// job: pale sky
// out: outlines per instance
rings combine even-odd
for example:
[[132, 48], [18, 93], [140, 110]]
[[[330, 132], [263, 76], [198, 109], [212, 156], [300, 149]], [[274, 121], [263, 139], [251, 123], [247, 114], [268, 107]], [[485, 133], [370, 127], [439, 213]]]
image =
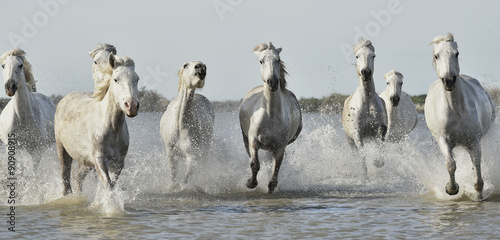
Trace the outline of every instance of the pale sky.
[[[91, 59], [88, 53], [98, 42], [116, 45], [118, 56], [126, 55], [135, 60], [137, 73], [140, 77], [139, 86], [154, 89], [170, 100], [177, 96], [178, 78], [176, 73], [185, 62], [193, 60], [202, 61], [207, 65], [207, 78], [205, 88], [199, 92], [214, 101], [239, 100], [253, 87], [261, 84], [259, 61], [251, 50], [259, 43], [272, 41], [275, 46], [284, 48], [280, 56], [289, 70], [288, 87], [299, 97], [323, 97], [335, 92], [345, 94], [353, 93], [358, 84], [351, 46], [359, 36], [363, 35], [372, 41], [376, 51], [374, 76], [377, 92], [382, 92], [385, 87], [384, 74], [394, 68], [405, 76], [403, 90], [412, 95], [427, 93], [428, 87], [437, 77], [432, 65], [432, 46], [427, 46], [435, 36], [453, 32], [459, 48], [461, 73], [475, 77], [485, 86], [498, 86], [500, 59], [500, 13], [500, 1], [476, 1], [386, 0], [369, 1], [351, 0], [347, 1], [319, 0], [188, 0], [166, 1], [39, 0], [31, 1], [2, 1], [0, 8], [0, 53], [18, 46], [25, 50], [32, 65], [39, 93], [67, 95], [71, 91], [92, 91]], [[0, 97], [8, 97], [1, 90]]]

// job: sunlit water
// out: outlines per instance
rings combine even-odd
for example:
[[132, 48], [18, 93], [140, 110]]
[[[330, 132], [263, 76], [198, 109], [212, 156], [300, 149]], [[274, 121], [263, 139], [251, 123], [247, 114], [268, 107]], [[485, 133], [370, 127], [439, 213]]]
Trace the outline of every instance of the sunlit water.
[[[491, 197], [483, 202], [473, 201], [473, 178], [472, 165], [468, 154], [462, 149], [454, 151], [457, 158], [457, 180], [460, 185], [460, 194], [450, 197], [443, 191], [448, 178], [443, 158], [421, 115], [417, 128], [401, 144], [387, 144], [382, 147], [370, 143], [366, 148], [367, 156], [368, 176], [363, 176], [361, 159], [354, 157], [347, 143], [338, 115], [305, 114], [303, 130], [297, 141], [288, 147], [280, 173], [278, 189], [272, 194], [266, 194], [272, 165], [266, 154], [261, 153], [261, 170], [258, 177], [259, 185], [255, 190], [246, 189], [245, 184], [250, 174], [249, 161], [245, 151], [239, 127], [237, 113], [216, 113], [214, 152], [203, 161], [194, 165], [194, 177], [179, 189], [169, 189], [169, 171], [166, 161], [164, 147], [159, 134], [160, 113], [140, 113], [135, 119], [128, 119], [131, 142], [124, 170], [120, 176], [116, 191], [108, 192], [100, 188], [95, 172], [87, 176], [82, 194], [62, 198], [62, 186], [55, 146], [43, 154], [41, 164], [34, 172], [30, 157], [20, 152], [16, 154], [18, 161], [15, 213], [15, 233], [9, 231], [9, 215], [12, 204], [8, 204], [7, 180], [2, 180], [0, 211], [0, 238], [21, 237], [40, 239], [100, 239], [223, 238], [252, 239], [259, 238], [297, 239], [318, 238], [432, 238], [445, 239], [453, 237], [467, 239], [497, 238], [500, 234], [500, 168], [496, 160], [498, 156], [499, 126], [497, 121], [483, 141], [483, 173], [485, 181], [485, 193]], [[382, 168], [376, 168], [373, 163], [378, 157], [386, 162]], [[6, 166], [3, 160], [1, 172], [5, 177]], [[4, 146], [0, 153], [6, 157]]]

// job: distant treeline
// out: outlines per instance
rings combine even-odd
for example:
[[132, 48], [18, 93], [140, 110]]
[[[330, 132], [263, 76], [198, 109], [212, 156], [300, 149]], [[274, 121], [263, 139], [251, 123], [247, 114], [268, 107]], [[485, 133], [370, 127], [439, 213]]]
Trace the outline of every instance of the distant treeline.
[[[329, 96], [320, 98], [302, 98], [298, 100], [303, 113], [341, 113], [344, 102], [348, 95], [334, 93]], [[166, 109], [170, 101], [164, 97], [155, 90], [148, 90], [143, 87], [139, 91], [138, 95], [140, 104], [140, 111], [151, 112], [164, 112]], [[235, 101], [229, 100], [231, 101], [213, 101], [216, 112], [230, 112], [237, 111], [242, 100]], [[426, 94], [411, 96], [412, 100], [415, 104], [419, 112], [423, 113]], [[495, 88], [487, 89], [496, 106], [500, 106], [500, 89]], [[64, 97], [61, 95], [51, 95], [50, 97], [53, 101], [55, 105]], [[10, 99], [11, 98], [0, 98], [0, 109], [3, 109]]]

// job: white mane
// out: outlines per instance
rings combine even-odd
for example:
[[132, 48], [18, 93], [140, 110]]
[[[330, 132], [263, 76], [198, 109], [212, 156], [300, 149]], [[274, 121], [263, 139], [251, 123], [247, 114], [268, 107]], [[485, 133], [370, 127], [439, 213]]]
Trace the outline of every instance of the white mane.
[[452, 33], [448, 33], [448, 34], [441, 36], [437, 36], [431, 41], [429, 45], [433, 44], [437, 44], [443, 42], [454, 42], [454, 37]]
[[403, 76], [400, 72], [393, 70], [391, 70], [391, 71], [385, 74], [384, 79], [386, 79], [392, 75], [395, 75], [399, 77], [403, 78]]
[[374, 47], [371, 42], [370, 40], [367, 40], [363, 38], [360, 38], [358, 43], [357, 44], [353, 46], [353, 50], [355, 54], [360, 49], [364, 47], [366, 47], [372, 50], [373, 51], [375, 51]]

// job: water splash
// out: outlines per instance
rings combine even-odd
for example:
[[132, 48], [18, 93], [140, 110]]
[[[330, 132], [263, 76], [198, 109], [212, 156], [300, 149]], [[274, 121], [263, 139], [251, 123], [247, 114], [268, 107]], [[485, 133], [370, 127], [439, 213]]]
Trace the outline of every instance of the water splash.
[[[237, 113], [217, 113], [213, 152], [202, 161], [195, 163], [193, 177], [178, 189], [168, 189], [170, 174], [166, 159], [165, 150], [159, 134], [159, 121], [162, 114], [144, 113], [128, 123], [131, 139], [129, 152], [125, 160], [125, 167], [118, 180], [116, 190], [109, 192], [101, 189], [99, 180], [94, 172], [89, 173], [84, 183], [83, 196], [93, 201], [87, 201], [90, 210], [106, 215], [123, 214], [128, 203], [139, 201], [154, 201], [161, 199], [183, 200], [201, 198], [226, 199], [247, 197], [300, 196], [308, 195], [334, 197], [405, 196], [429, 197], [442, 201], [457, 201], [473, 199], [474, 194], [472, 164], [467, 153], [460, 148], [455, 151], [457, 166], [456, 178], [461, 190], [457, 196], [448, 196], [443, 189], [448, 180], [448, 174], [445, 168], [445, 162], [421, 115], [417, 128], [399, 143], [387, 143], [381, 146], [374, 144], [367, 144], [365, 148], [368, 176], [364, 176], [362, 169], [362, 160], [351, 151], [342, 128], [339, 115], [304, 114], [304, 128], [297, 141], [287, 147], [285, 157], [280, 173], [278, 188], [273, 196], [267, 195], [267, 186], [272, 170], [270, 155], [260, 151], [261, 167], [258, 177], [259, 186], [252, 190], [246, 188], [245, 184], [251, 173], [249, 159], [244, 148]], [[20, 176], [18, 192], [21, 205], [36, 205], [53, 203], [67, 198], [62, 196], [62, 182], [60, 176], [57, 155], [54, 147], [44, 153], [40, 166], [34, 170], [30, 166], [30, 157], [21, 157], [25, 169]], [[500, 175], [496, 157], [500, 155], [500, 150], [496, 145], [500, 137], [500, 118], [499, 117], [483, 140], [483, 175], [485, 182], [485, 195], [499, 194]], [[378, 158], [382, 158], [385, 164], [382, 168], [374, 167], [374, 161]], [[3, 184], [0, 196], [8, 196], [8, 192]], [[5, 154], [5, 149], [0, 149], [0, 154]], [[77, 186], [73, 179], [72, 186]], [[6, 205], [5, 200], [0, 205]], [[4, 166], [0, 171], [5, 171]]]

